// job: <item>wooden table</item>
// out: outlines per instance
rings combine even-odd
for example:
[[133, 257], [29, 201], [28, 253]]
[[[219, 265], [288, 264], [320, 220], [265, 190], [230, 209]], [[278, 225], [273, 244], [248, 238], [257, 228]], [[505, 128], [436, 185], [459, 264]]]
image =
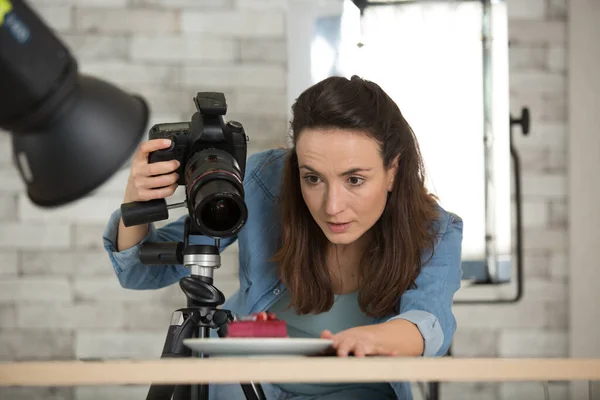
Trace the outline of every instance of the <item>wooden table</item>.
[[439, 381], [479, 381], [483, 382], [504, 381], [600, 381], [600, 359], [570, 359], [548, 358], [543, 359], [455, 358], [451, 357], [437, 358], [370, 357], [364, 358], [307, 357], [262, 357], [250, 358], [172, 359], [148, 360], [74, 361], [21, 362], [0, 363], [0, 386], [69, 386], [92, 385], [147, 384], [153, 383], [168, 384], [231, 383], [244, 382], [287, 382], [418, 381], [422, 382]]

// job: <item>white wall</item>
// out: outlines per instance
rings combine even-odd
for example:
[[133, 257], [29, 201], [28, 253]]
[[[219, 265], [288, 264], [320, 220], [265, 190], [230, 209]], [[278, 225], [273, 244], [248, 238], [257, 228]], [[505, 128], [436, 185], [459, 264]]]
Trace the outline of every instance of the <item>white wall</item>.
[[[570, 132], [568, 145], [569, 157], [569, 203], [570, 225], [570, 298], [569, 311], [570, 333], [569, 356], [582, 358], [600, 357], [600, 292], [598, 288], [600, 281], [600, 252], [598, 228], [600, 224], [600, 214], [597, 209], [600, 198], [600, 181], [596, 178], [600, 167], [600, 67], [600, 47], [597, 42], [600, 32], [600, 2], [593, 0], [570, 0], [569, 5], [570, 20], [569, 31], [569, 118]], [[584, 383], [573, 386], [572, 399], [588, 399], [588, 386]], [[600, 386], [596, 385], [595, 398], [600, 398]]]

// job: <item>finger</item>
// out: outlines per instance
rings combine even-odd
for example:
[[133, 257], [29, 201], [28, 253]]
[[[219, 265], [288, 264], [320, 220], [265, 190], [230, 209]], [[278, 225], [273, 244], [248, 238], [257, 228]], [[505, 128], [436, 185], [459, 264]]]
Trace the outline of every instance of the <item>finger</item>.
[[147, 164], [140, 167], [138, 176], [149, 177], [166, 174], [176, 171], [180, 164], [178, 160], [171, 160], [169, 161], [165, 161]]
[[147, 156], [151, 152], [171, 147], [172, 141], [169, 139], [153, 139], [145, 142], [141, 144], [139, 152], [142, 156]]
[[153, 189], [165, 187], [169, 186], [177, 182], [179, 177], [178, 173], [171, 173], [166, 175], [161, 175], [153, 177], [142, 177], [136, 180], [136, 187], [139, 189]]
[[353, 352], [355, 357], [364, 357], [368, 354], [372, 354], [371, 353], [364, 344], [360, 343], [357, 343], [354, 347]]
[[138, 161], [147, 162], [148, 156], [150, 152], [167, 148], [171, 147], [171, 140], [167, 139], [152, 139], [142, 143], [139, 147], [133, 158], [134, 161]]
[[355, 343], [353, 340], [344, 340], [346, 341], [342, 341], [337, 347], [337, 350], [338, 356], [343, 357], [347, 357], [349, 353], [354, 349]]
[[321, 334], [321, 338], [326, 339], [332, 339], [334, 335], [333, 335], [331, 331], [327, 330], [323, 330]]
[[147, 190], [143, 190], [139, 196], [141, 201], [146, 201], [156, 199], [162, 199], [173, 195], [178, 186], [176, 183], [167, 187], [157, 189]]
[[179, 167], [179, 161], [175, 160], [164, 161], [152, 163], [148, 163], [147, 157], [143, 158], [136, 159], [132, 162], [131, 175], [135, 177], [146, 177], [159, 174], [151, 173], [156, 169], [163, 171], [162, 174], [165, 174], [173, 171]]

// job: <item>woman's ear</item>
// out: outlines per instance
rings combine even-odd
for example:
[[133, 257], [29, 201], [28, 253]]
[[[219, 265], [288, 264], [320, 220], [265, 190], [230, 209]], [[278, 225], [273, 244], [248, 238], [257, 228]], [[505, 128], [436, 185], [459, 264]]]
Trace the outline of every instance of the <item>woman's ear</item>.
[[388, 176], [388, 192], [392, 192], [394, 184], [394, 180], [396, 176], [398, 169], [400, 155], [399, 155], [394, 158], [390, 167], [387, 172]]

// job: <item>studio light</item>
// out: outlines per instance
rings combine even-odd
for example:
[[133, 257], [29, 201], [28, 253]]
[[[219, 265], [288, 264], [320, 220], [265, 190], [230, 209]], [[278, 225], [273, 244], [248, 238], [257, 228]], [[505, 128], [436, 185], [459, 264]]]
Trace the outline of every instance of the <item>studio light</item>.
[[108, 82], [79, 74], [77, 62], [66, 47], [28, 5], [21, 1], [0, 0], [0, 128], [11, 133], [14, 159], [27, 189], [27, 193], [32, 202], [43, 207], [59, 206], [85, 196], [108, 180], [127, 161], [142, 139], [149, 117], [148, 107], [143, 98], [126, 93]]

